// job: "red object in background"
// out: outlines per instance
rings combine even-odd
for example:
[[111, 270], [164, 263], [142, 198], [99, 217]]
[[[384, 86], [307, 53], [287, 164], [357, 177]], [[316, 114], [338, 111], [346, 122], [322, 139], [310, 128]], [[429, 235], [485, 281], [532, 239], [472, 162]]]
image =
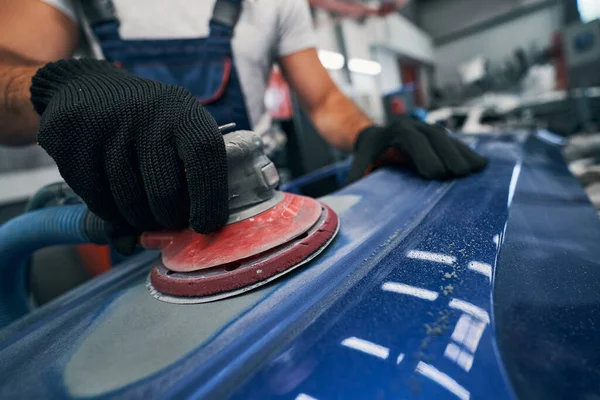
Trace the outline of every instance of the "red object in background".
[[82, 244], [77, 246], [77, 250], [81, 258], [84, 268], [90, 277], [94, 277], [110, 270], [111, 268], [111, 263], [110, 250], [109, 246], [90, 244]]
[[391, 14], [404, 7], [408, 2], [408, 0], [390, 0], [383, 2], [379, 6], [375, 7], [361, 3], [362, 2], [343, 0], [309, 0], [310, 7], [325, 9], [325, 10], [351, 18], [362, 18], [372, 16], [377, 16], [382, 17]]
[[550, 50], [552, 59], [553, 59], [556, 73], [556, 89], [561, 90], [567, 89], [568, 83], [568, 76], [565, 56], [564, 41], [562, 32], [555, 32], [552, 38], [552, 42]]
[[402, 97], [398, 96], [393, 98], [392, 98], [390, 102], [391, 110], [392, 113], [398, 115], [402, 115], [406, 113], [407, 109], [405, 101]]
[[408, 156], [401, 150], [397, 148], [388, 148], [376, 161], [369, 165], [363, 175], [365, 176], [378, 169], [382, 167], [389, 166], [393, 166], [404, 165], [408, 164], [410, 160]]
[[293, 116], [293, 108], [291, 98], [291, 94], [289, 86], [278, 68], [273, 68], [268, 84], [265, 95], [265, 103], [272, 118], [278, 120], [290, 120]]
[[424, 107], [424, 99], [422, 85], [419, 78], [419, 70], [420, 66], [416, 64], [410, 64], [403, 62], [399, 62], [399, 66], [401, 75], [402, 84], [404, 85], [413, 84], [415, 88], [414, 93], [415, 105], [418, 107]]

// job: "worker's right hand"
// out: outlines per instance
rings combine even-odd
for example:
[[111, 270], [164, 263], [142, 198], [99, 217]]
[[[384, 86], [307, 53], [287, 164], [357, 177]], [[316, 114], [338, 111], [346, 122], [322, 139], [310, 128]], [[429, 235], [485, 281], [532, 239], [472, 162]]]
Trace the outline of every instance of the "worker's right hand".
[[37, 141], [55, 160], [64, 179], [94, 213], [124, 230], [141, 231], [161, 229], [180, 229], [188, 226], [200, 233], [214, 232], [224, 225], [228, 217], [228, 196], [227, 161], [224, 141], [215, 121], [193, 96], [183, 88], [137, 77], [104, 61], [83, 59], [79, 60], [64, 60], [48, 64], [39, 70], [32, 80], [31, 99], [36, 111], [42, 116]]
[[390, 165], [410, 165], [422, 177], [428, 179], [451, 179], [461, 177], [480, 171], [486, 167], [488, 161], [464, 144], [459, 139], [451, 137], [443, 127], [429, 124], [407, 117], [403, 117], [386, 127], [371, 126], [363, 130], [359, 135], [355, 145], [354, 159], [348, 175], [347, 182], [351, 183], [374, 170], [380, 167]]

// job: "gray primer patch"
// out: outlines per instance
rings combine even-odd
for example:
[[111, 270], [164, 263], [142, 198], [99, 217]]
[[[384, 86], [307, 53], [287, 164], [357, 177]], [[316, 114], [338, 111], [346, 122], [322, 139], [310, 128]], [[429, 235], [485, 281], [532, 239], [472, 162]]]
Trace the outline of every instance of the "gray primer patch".
[[130, 289], [107, 309], [99, 321], [91, 327], [91, 331], [83, 340], [66, 366], [64, 375], [65, 385], [73, 396], [88, 397], [104, 394], [146, 377], [173, 363], [200, 346], [244, 311], [257, 303], [268, 293], [262, 290], [253, 291], [241, 296], [218, 302], [192, 305], [176, 305], [157, 301], [148, 294], [142, 282]]
[[328, 205], [332, 209], [340, 216], [344, 213], [350, 209], [355, 205], [360, 202], [362, 196], [356, 195], [332, 195], [330, 196], [325, 196], [319, 199], [319, 200]]
[[[270, 286], [228, 299], [211, 303], [188, 305], [171, 304], [155, 300], [146, 292], [145, 281], [140, 281], [112, 304], [91, 328], [88, 335], [83, 340], [66, 366], [64, 375], [65, 385], [73, 396], [82, 397], [98, 396], [123, 387], [131, 383], [147, 377], [172, 364], [203, 344], [234, 319], [260, 301], [274, 289]], [[328, 205], [340, 216], [361, 201], [361, 195], [333, 195], [319, 199]], [[330, 267], [349, 250], [345, 248], [329, 259], [321, 269]], [[315, 271], [311, 274], [307, 271], [293, 279], [305, 282], [313, 279], [321, 271]], [[362, 228], [359, 235], [368, 234]], [[274, 296], [275, 303], [281, 300]]]

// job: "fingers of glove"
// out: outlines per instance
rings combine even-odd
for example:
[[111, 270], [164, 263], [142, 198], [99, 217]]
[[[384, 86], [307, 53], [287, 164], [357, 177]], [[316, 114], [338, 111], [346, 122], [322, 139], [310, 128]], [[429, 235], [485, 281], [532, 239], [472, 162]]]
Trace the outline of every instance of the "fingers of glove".
[[188, 189], [183, 164], [179, 159], [172, 136], [165, 134], [146, 137], [138, 147], [138, 157], [140, 164], [140, 171], [151, 211], [155, 219], [161, 227], [169, 229], [182, 229], [187, 227], [190, 213]]
[[110, 188], [122, 218], [130, 225], [142, 231], [159, 229], [160, 227], [151, 210], [146, 194], [144, 185], [139, 168], [135, 147], [132, 142], [136, 136], [130, 132], [126, 132], [127, 127], [121, 127], [108, 139], [105, 149], [105, 169]]
[[352, 164], [350, 168], [346, 183], [347, 184], [353, 183], [363, 177], [369, 167], [386, 149], [389, 145], [387, 136], [385, 136], [385, 129], [378, 127], [372, 127], [361, 132], [355, 144], [355, 151]]
[[224, 226], [229, 215], [228, 206], [228, 192], [227, 159], [224, 141], [216, 123], [212, 117], [192, 98], [193, 103], [189, 105], [187, 114], [175, 131], [175, 141], [178, 154], [184, 165], [188, 186], [190, 205], [190, 217], [189, 224], [192, 229], [199, 233], [206, 234], [214, 232]]
[[473, 171], [467, 160], [463, 157], [462, 153], [458, 150], [456, 140], [450, 137], [443, 128], [430, 125], [419, 121], [415, 123], [416, 128], [426, 136], [434, 150], [449, 172], [454, 176], [460, 177], [468, 174]]
[[453, 139], [455, 143], [457, 149], [469, 165], [472, 172], [478, 172], [484, 169], [488, 164], [488, 159], [480, 155], [458, 139]]
[[398, 147], [405, 152], [410, 159], [415, 168], [420, 175], [428, 179], [442, 179], [446, 177], [448, 173], [444, 165], [432, 147], [429, 141], [425, 135], [414, 128], [410, 128], [403, 125], [399, 126], [392, 125], [389, 129], [391, 129], [392, 136], [390, 140], [391, 146]]
[[109, 241], [111, 248], [115, 250], [121, 255], [128, 256], [133, 254], [137, 245], [137, 239], [141, 232], [134, 228], [125, 225], [109, 224], [108, 226], [107, 233], [109, 237]]
[[359, 155], [355, 155], [347, 177], [346, 184], [350, 184], [358, 180], [364, 176], [370, 164], [370, 160], [366, 157], [362, 157]]
[[[102, 159], [98, 154], [102, 154], [102, 143], [95, 140], [92, 133], [88, 135], [78, 135], [82, 131], [90, 131], [84, 124], [90, 117], [83, 109], [78, 112], [65, 112], [52, 103], [47, 108], [52, 111], [44, 114], [41, 120], [38, 139], [40, 145], [55, 161], [59, 168], [61, 175], [72, 189], [86, 204], [91, 211], [100, 217], [108, 221], [123, 221], [121, 215], [112, 195], [109, 184], [103, 170]], [[67, 125], [72, 129], [63, 129]]]

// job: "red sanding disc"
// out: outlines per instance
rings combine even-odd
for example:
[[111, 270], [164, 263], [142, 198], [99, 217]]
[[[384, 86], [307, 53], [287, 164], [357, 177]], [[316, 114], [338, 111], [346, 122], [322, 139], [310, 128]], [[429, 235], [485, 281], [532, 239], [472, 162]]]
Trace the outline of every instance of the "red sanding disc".
[[202, 235], [191, 230], [144, 233], [140, 239], [140, 244], [149, 249], [160, 249], [163, 263], [169, 270], [179, 272], [190, 272], [238, 261], [265, 252], [290, 241], [308, 231], [317, 221], [321, 214], [321, 204], [312, 198], [288, 193], [284, 193], [283, 200], [271, 208], [251, 218], [225, 226], [222, 230], [210, 235]]
[[197, 303], [217, 300], [239, 294], [262, 285], [296, 268], [317, 255], [329, 244], [337, 232], [339, 223], [338, 218], [334, 211], [313, 199], [309, 199], [319, 206], [320, 214], [316, 222], [303, 234], [283, 244], [256, 255], [214, 267], [193, 272], [176, 272], [171, 270], [159, 261], [152, 271], [149, 280], [148, 287], [152, 295], [160, 300], [177, 302], [187, 302], [184, 300], [178, 301], [177, 298], [194, 298], [193, 302]]

